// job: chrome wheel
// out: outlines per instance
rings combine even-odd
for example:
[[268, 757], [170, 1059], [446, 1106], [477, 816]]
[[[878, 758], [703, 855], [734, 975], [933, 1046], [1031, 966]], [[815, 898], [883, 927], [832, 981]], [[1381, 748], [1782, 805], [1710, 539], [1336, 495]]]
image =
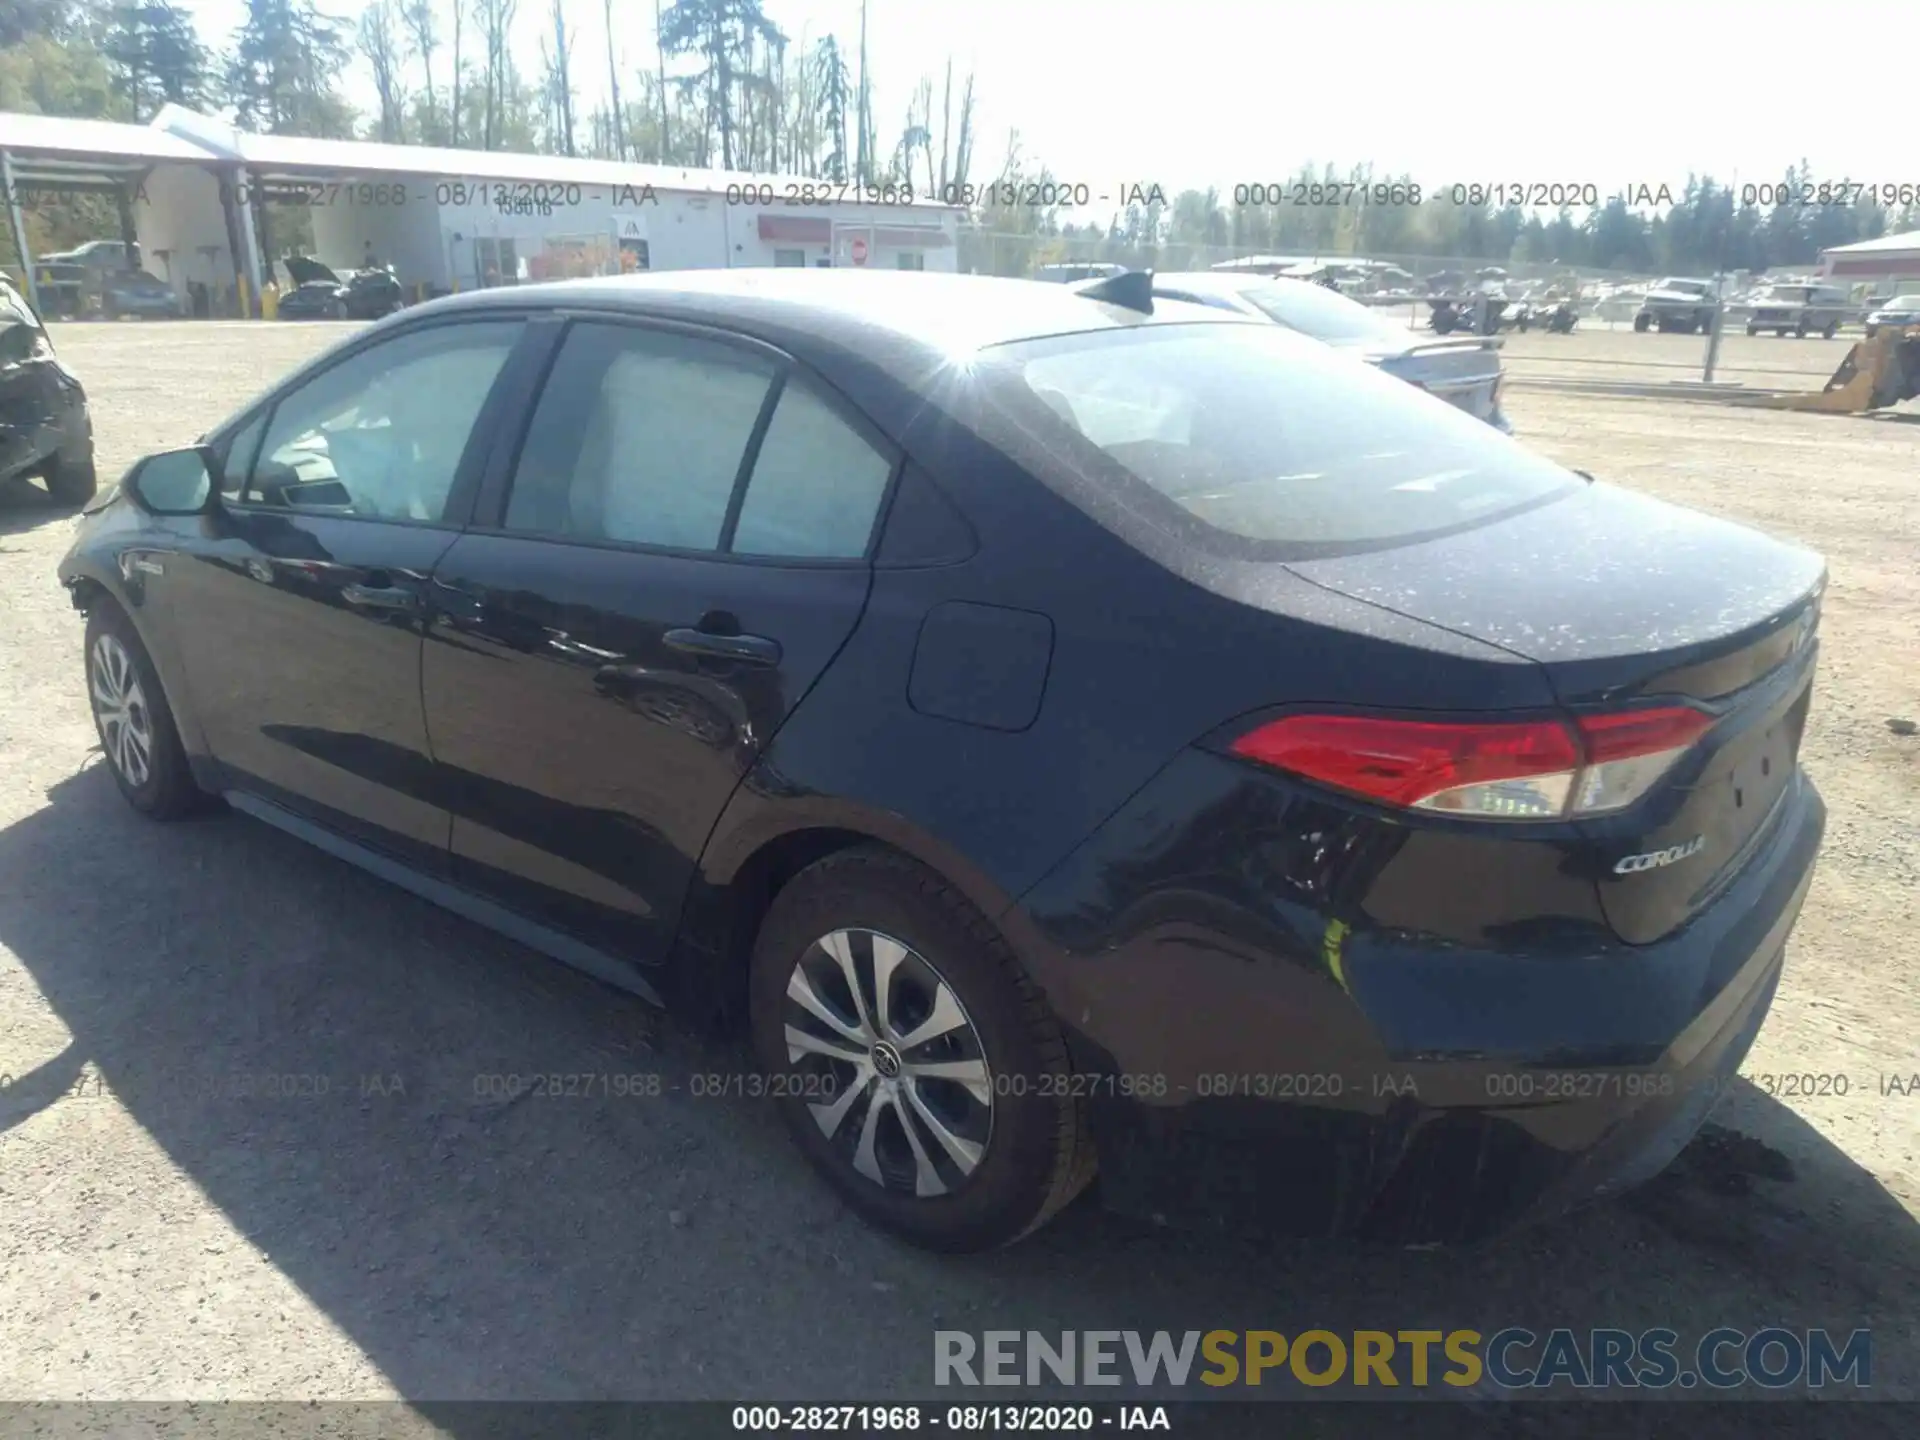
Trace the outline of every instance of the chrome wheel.
[[133, 788], [144, 786], [150, 777], [154, 735], [151, 712], [133, 658], [123, 643], [112, 634], [100, 634], [95, 641], [92, 654], [92, 703], [105, 751], [121, 777]]
[[789, 975], [783, 1024], [788, 1060], [806, 1083], [800, 1092], [821, 1132], [857, 1173], [884, 1189], [924, 1197], [945, 1196], [961, 1186], [980, 1164], [992, 1134], [994, 1084], [978, 1032], [954, 990], [924, 958], [902, 942], [872, 931], [843, 928], [809, 945]]

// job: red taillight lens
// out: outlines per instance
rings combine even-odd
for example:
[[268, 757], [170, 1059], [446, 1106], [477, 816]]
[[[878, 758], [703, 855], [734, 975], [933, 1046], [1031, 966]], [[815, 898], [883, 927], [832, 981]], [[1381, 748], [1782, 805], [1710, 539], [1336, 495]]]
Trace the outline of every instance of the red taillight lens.
[[1357, 716], [1293, 715], [1263, 724], [1232, 742], [1232, 753], [1387, 805], [1467, 816], [1518, 820], [1568, 818], [1614, 811], [1639, 799], [1712, 724], [1712, 718], [1682, 706], [1579, 717], [1573, 727], [1557, 721], [1414, 721]]
[[[1560, 813], [1580, 757], [1569, 731], [1557, 722], [1499, 723], [1404, 721], [1363, 717], [1301, 715], [1275, 720], [1239, 738], [1232, 747], [1235, 753], [1390, 805], [1455, 810], [1462, 791], [1476, 791], [1475, 803], [1490, 806], [1474, 813], [1550, 816]], [[1541, 789], [1539, 780], [1558, 781]]]

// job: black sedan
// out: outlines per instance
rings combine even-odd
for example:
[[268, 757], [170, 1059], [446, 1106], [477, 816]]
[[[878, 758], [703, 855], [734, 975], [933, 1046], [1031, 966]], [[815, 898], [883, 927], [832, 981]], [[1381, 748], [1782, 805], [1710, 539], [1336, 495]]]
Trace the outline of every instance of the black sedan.
[[59, 574], [86, 617], [86, 679], [114, 781], [138, 811], [172, 818], [220, 796], [240, 810], [708, 1026], [744, 1025], [761, 1068], [740, 1086], [777, 1104], [808, 1159], [858, 1213], [922, 1245], [966, 1250], [1014, 1241], [1064, 1206], [1098, 1169], [1109, 1205], [1407, 1242], [1468, 1238], [1644, 1180], [1687, 1142], [1766, 1017], [1823, 832], [1824, 806], [1796, 760], [1814, 675], [1823, 561], [1798, 547], [1566, 471], [1435, 398], [1279, 326], [1151, 298], [1139, 274], [1082, 290], [976, 277], [766, 269], [591, 280], [451, 296], [369, 329], [297, 372], [191, 449], [150, 456], [85, 523]]
[[0, 277], [0, 483], [31, 475], [39, 477], [53, 499], [76, 506], [95, 496], [96, 482], [91, 415], [82, 382], [56, 356], [52, 342], [34, 309], [10, 282]]
[[276, 315], [284, 319], [307, 319], [366, 320], [383, 318], [403, 306], [404, 295], [398, 279], [387, 269], [372, 267], [349, 271], [343, 276], [314, 259], [295, 256], [282, 261], [295, 286], [278, 300]]

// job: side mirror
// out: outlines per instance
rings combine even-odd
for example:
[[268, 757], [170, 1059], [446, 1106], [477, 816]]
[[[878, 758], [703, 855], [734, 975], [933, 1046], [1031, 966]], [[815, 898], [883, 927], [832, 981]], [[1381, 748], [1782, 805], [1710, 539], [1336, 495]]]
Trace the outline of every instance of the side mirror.
[[217, 467], [216, 457], [205, 446], [156, 453], [137, 463], [123, 486], [140, 508], [155, 516], [183, 516], [205, 514], [215, 506], [216, 492], [212, 477]]

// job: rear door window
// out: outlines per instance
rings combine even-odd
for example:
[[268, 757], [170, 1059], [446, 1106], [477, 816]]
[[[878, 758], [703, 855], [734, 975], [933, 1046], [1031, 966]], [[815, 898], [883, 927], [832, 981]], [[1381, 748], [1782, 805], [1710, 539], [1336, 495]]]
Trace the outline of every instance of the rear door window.
[[1330, 356], [1324, 347], [1276, 325], [1166, 324], [1020, 342], [987, 351], [1057, 420], [1059, 434], [1038, 437], [1057, 477], [1099, 514], [1118, 504], [1159, 528], [1219, 551], [1257, 560], [1403, 543], [1482, 523], [1578, 489], [1582, 482], [1570, 472], [1527, 450], [1465, 412], [1373, 367]]

